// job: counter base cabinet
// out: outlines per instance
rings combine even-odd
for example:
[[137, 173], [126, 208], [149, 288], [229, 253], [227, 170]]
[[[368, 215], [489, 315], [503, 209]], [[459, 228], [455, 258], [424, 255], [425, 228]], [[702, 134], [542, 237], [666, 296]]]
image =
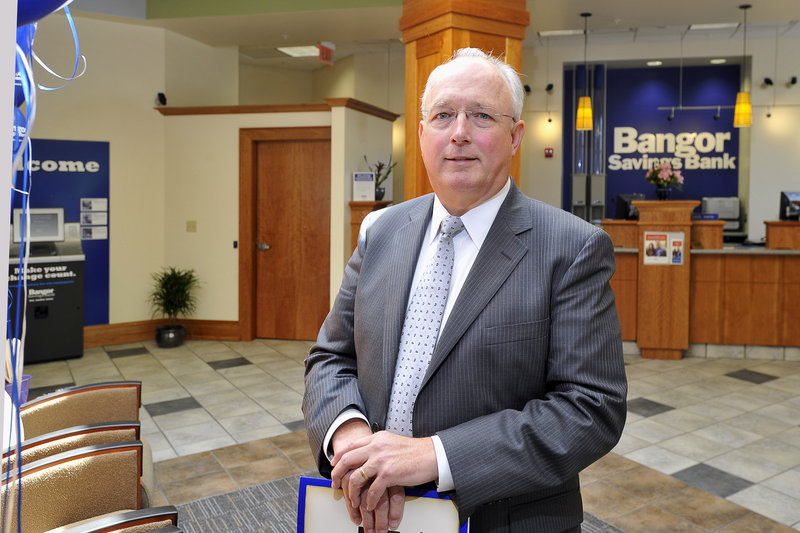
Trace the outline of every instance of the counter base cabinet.
[[[800, 254], [741, 254], [704, 252], [692, 254], [689, 296], [689, 344], [719, 344], [761, 346], [800, 346]], [[636, 253], [616, 252], [617, 270], [611, 281], [621, 322], [623, 341], [637, 341], [637, 282], [640, 266], [636, 260]], [[680, 351], [654, 354], [652, 348], [641, 347], [643, 356], [676, 359], [680, 358]]]
[[788, 255], [754, 255], [694, 254], [691, 267], [692, 271], [690, 313], [690, 342], [701, 344], [723, 344], [777, 346], [800, 346], [800, 333], [796, 326], [800, 321], [800, 257]]
[[767, 249], [787, 249], [800, 250], [800, 222], [796, 221], [765, 221], [765, 244]]
[[614, 293], [621, 326], [623, 341], [636, 341], [637, 317], [637, 285], [638, 253], [617, 253], [615, 257], [616, 265], [616, 271], [610, 282], [611, 287]]

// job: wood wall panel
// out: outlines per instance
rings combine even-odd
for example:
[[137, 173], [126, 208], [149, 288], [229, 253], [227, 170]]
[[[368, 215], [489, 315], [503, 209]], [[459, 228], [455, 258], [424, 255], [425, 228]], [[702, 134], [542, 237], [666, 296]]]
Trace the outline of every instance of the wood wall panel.
[[775, 249], [789, 249], [800, 250], [800, 222], [796, 221], [766, 221], [765, 224], [765, 242], [766, 248]]
[[716, 344], [722, 342], [722, 321], [723, 317], [722, 286], [723, 257], [716, 255], [693, 255], [691, 269], [689, 318], [690, 322], [689, 335], [690, 343], [709, 343]]
[[723, 284], [721, 306], [723, 330], [719, 343], [773, 346], [778, 346], [782, 343], [784, 287], [782, 277], [785, 256], [769, 255], [726, 255], [720, 257], [723, 264], [721, 280]]
[[358, 236], [361, 224], [366, 216], [371, 212], [385, 207], [392, 203], [390, 201], [383, 200], [379, 201], [349, 201], [351, 225], [351, 253], [355, 250], [358, 240]]
[[691, 248], [698, 249], [719, 249], [723, 248], [724, 242], [724, 229], [725, 221], [719, 220], [711, 221], [693, 221], [691, 233]]
[[[155, 339], [155, 328], [168, 323], [166, 319], [156, 319], [152, 320], [90, 326], [84, 327], [84, 348], [103, 346], [136, 342], [150, 341]], [[220, 321], [189, 319], [183, 319], [178, 322], [186, 326], [187, 338], [205, 340], [223, 340], [236, 341], [241, 340], [239, 333], [239, 324], [234, 321]]]
[[623, 341], [635, 341], [637, 328], [637, 284], [638, 254], [632, 253], [619, 253], [615, 255], [616, 271], [610, 282], [611, 287], [614, 292], [622, 333]]
[[603, 219], [601, 224], [603, 229], [609, 234], [615, 247], [632, 248], [639, 248], [639, 230], [636, 220], [625, 220]]
[[[800, 255], [697, 253], [691, 256], [689, 298], [689, 344], [728, 344], [774, 346], [800, 346]], [[635, 336], [627, 335], [630, 325], [641, 319], [640, 302], [633, 301], [627, 296], [635, 277], [641, 279], [641, 264], [627, 261], [632, 253], [616, 252], [617, 271], [611, 281], [623, 330], [623, 340], [640, 340]]]
[[782, 319], [780, 344], [786, 346], [800, 346], [800, 256], [785, 256], [784, 260], [782, 294], [781, 313]]

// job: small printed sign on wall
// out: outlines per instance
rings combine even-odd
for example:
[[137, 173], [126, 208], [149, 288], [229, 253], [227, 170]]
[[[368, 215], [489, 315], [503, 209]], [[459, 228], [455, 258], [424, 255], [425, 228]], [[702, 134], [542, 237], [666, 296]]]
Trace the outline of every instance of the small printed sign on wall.
[[375, 174], [372, 172], [353, 172], [353, 201], [375, 201]]

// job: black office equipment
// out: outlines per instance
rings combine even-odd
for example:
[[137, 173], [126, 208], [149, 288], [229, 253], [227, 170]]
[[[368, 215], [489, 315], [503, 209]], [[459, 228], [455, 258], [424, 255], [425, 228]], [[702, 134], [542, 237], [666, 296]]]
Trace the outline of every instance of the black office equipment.
[[616, 200], [615, 219], [634, 220], [638, 220], [638, 211], [632, 203], [633, 201], [645, 199], [645, 193], [622, 193], [617, 195]]
[[779, 217], [780, 220], [800, 220], [800, 205], [793, 202], [800, 202], [800, 192], [795, 192], [781, 191]]

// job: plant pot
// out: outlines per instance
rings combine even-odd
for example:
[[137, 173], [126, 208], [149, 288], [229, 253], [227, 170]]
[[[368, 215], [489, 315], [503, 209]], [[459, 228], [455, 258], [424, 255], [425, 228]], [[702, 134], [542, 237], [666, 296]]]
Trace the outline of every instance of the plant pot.
[[383, 198], [385, 194], [385, 188], [383, 187], [376, 187], [375, 192], [375, 200], [380, 202]]
[[656, 189], [656, 195], [658, 200], [666, 200], [670, 197], [671, 193], [671, 187], [667, 186], [658, 186]]
[[182, 325], [164, 325], [156, 328], [156, 332], [155, 339], [159, 347], [164, 348], [169, 348], [181, 346], [185, 339], [185, 327]]

